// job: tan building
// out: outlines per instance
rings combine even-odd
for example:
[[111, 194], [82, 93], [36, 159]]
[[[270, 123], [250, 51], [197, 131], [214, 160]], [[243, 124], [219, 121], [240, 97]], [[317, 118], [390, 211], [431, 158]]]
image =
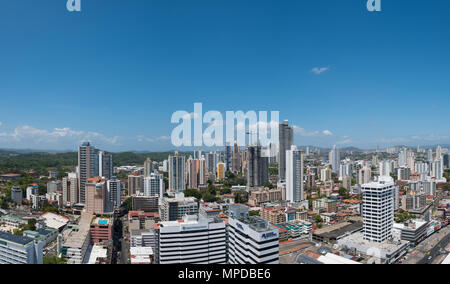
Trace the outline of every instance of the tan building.
[[284, 208], [270, 207], [266, 207], [261, 209], [260, 214], [261, 217], [267, 220], [272, 224], [276, 224], [285, 223], [286, 221], [286, 216]]
[[106, 203], [108, 201], [106, 197], [107, 191], [107, 187], [106, 182], [103, 178], [99, 177], [89, 178], [86, 184], [86, 200], [85, 209], [87, 213], [98, 214], [102, 214], [106, 213], [105, 210], [107, 208]]
[[282, 200], [282, 188], [278, 189], [270, 190], [267, 188], [263, 188], [263, 189], [255, 191], [250, 192], [249, 202], [248, 202], [250, 206], [258, 207], [261, 203], [278, 201]]
[[217, 166], [217, 180], [223, 180], [225, 177], [225, 163], [218, 163]]
[[128, 194], [131, 196], [137, 195], [138, 192], [143, 192], [143, 176], [136, 173], [132, 175], [129, 175], [128, 178]]

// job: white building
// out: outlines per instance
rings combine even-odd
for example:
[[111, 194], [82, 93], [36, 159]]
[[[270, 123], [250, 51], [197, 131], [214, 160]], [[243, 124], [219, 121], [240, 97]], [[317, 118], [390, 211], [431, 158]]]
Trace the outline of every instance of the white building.
[[230, 216], [228, 225], [229, 239], [229, 264], [279, 264], [279, 231], [270, 225], [268, 221], [256, 216], [248, 216], [248, 207], [243, 205], [234, 205], [230, 207]]
[[[107, 182], [107, 197], [109, 200], [109, 204], [114, 207], [120, 207], [121, 203], [121, 182], [114, 176], [109, 180]], [[111, 209], [106, 211], [111, 212], [114, 210], [110, 210], [114, 208], [108, 208]]]
[[358, 179], [358, 184], [360, 185], [365, 184], [370, 182], [371, 180], [372, 175], [371, 174], [371, 169], [368, 167], [366, 166], [359, 170]]
[[0, 264], [43, 264], [43, 248], [44, 242], [36, 241], [28, 237], [18, 236], [0, 231]]
[[205, 218], [199, 218], [195, 215], [184, 216], [183, 221], [175, 221], [161, 222], [159, 225], [159, 264], [225, 264], [227, 255], [226, 230], [226, 224], [220, 219], [216, 219], [215, 221], [211, 221]]
[[169, 190], [172, 191], [177, 192], [182, 191], [186, 189], [185, 176], [185, 157], [183, 156], [179, 156], [177, 151], [174, 156], [169, 156], [168, 174], [169, 184]]
[[368, 183], [362, 185], [363, 199], [363, 207], [364, 235], [364, 239], [381, 243], [392, 236], [392, 230], [394, 219], [394, 197], [395, 185], [391, 177], [379, 177], [379, 181]]
[[304, 154], [302, 151], [298, 150], [296, 146], [291, 146], [291, 149], [286, 151], [286, 199], [292, 202], [298, 202], [303, 200], [303, 166]]
[[152, 174], [148, 177], [144, 177], [144, 196], [149, 197], [159, 196], [161, 198], [163, 197], [165, 190], [163, 175], [159, 174], [151, 173]]
[[334, 173], [338, 173], [339, 169], [340, 161], [340, 152], [336, 145], [335, 144], [329, 154], [329, 163], [331, 164], [331, 168], [333, 172]]

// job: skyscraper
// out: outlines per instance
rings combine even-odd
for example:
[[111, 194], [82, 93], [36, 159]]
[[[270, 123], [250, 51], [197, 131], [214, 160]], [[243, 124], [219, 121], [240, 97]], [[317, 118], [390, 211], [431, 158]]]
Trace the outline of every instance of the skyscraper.
[[225, 148], [224, 155], [225, 155], [224, 159], [225, 161], [225, 165], [226, 171], [229, 171], [231, 166], [231, 160], [232, 150], [230, 145], [226, 145]]
[[68, 203], [72, 205], [77, 203], [79, 202], [78, 185], [78, 179], [76, 173], [69, 173], [68, 176], [63, 178], [62, 186], [63, 188], [63, 203], [66, 204]]
[[278, 144], [279, 152], [278, 164], [279, 174], [279, 179], [281, 180], [285, 180], [286, 176], [286, 151], [290, 149], [293, 144], [293, 127], [288, 125], [288, 121], [287, 120], [279, 124], [279, 146]]
[[112, 207], [109, 205], [109, 201], [107, 197], [107, 186], [106, 182], [103, 178], [99, 177], [92, 177], [88, 179], [85, 188], [85, 201], [86, 199], [85, 208], [86, 212], [90, 213], [101, 214], [112, 212], [108, 210]]
[[163, 175], [159, 174], [152, 173], [151, 176], [147, 177], [144, 178], [144, 196], [149, 197], [159, 196], [161, 198], [163, 197], [165, 190]]
[[333, 173], [337, 173], [339, 172], [340, 158], [340, 152], [336, 145], [335, 144], [329, 154], [329, 161]]
[[107, 153], [104, 151], [99, 151], [98, 156], [98, 160], [99, 164], [98, 169], [99, 171], [98, 175], [105, 178], [106, 179], [110, 179], [113, 175], [113, 159], [111, 154]]
[[279, 264], [279, 230], [270, 225], [268, 221], [258, 216], [249, 216], [249, 210], [247, 206], [241, 205], [232, 205], [229, 210], [230, 216], [228, 221], [229, 251], [229, 264]]
[[187, 165], [187, 180], [188, 188], [191, 189], [198, 189], [198, 160], [193, 159], [190, 156], [186, 163]]
[[112, 212], [114, 209], [114, 207], [120, 207], [121, 203], [121, 182], [114, 176], [112, 176], [110, 180], [107, 181], [107, 198], [109, 201], [108, 206], [109, 204], [108, 212]]
[[169, 185], [169, 190], [177, 192], [186, 190], [185, 177], [185, 157], [178, 154], [176, 151], [174, 156], [169, 156], [169, 169], [168, 173]]
[[89, 142], [85, 142], [79, 147], [78, 152], [78, 182], [79, 190], [78, 188], [79, 198], [79, 202], [85, 205], [86, 199], [86, 184], [88, 179], [96, 175], [95, 156], [95, 147], [91, 146]]
[[152, 172], [152, 163], [150, 159], [150, 157], [147, 157], [146, 161], [144, 163], [144, 177], [150, 177]]
[[262, 157], [261, 146], [257, 145], [258, 146], [249, 146], [247, 149], [248, 158], [247, 165], [247, 187], [249, 188], [262, 186], [269, 181], [268, 167], [269, 167], [268, 161], [268, 157]]
[[290, 150], [287, 150], [286, 155], [286, 199], [292, 202], [298, 202], [303, 200], [303, 167], [304, 153], [296, 148], [298, 147], [293, 145]]
[[394, 219], [394, 187], [395, 185], [391, 177], [380, 177], [378, 181], [364, 184], [362, 185], [363, 199], [363, 205], [362, 209], [363, 221], [364, 239], [381, 243], [392, 236], [392, 230]]
[[134, 173], [133, 175], [129, 175], [128, 178], [128, 193], [131, 197], [132, 196], [144, 193], [143, 192], [144, 187], [143, 182], [143, 176], [138, 174], [139, 173]]
[[241, 152], [239, 147], [236, 141], [235, 140], [234, 144], [232, 156], [231, 169], [234, 173], [240, 173], [242, 169], [241, 158]]
[[371, 178], [371, 169], [368, 167], [366, 166], [361, 169], [360, 169], [358, 177], [358, 184], [360, 185], [365, 184], [370, 182]]
[[218, 163], [217, 166], [217, 180], [219, 180], [219, 181], [224, 179], [225, 177], [225, 163]]
[[437, 145], [436, 152], [436, 159], [441, 159], [442, 155], [442, 149], [440, 145], [438, 147]]

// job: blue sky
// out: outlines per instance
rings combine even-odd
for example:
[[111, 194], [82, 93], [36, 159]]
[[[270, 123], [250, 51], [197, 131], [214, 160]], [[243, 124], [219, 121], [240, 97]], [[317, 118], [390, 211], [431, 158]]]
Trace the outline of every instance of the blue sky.
[[420, 145], [450, 143], [450, 70], [450, 1], [382, 0], [382, 13], [368, 13], [365, 0], [147, 0], [82, 0], [82, 13], [68, 13], [65, 0], [13, 0], [0, 3], [0, 148], [20, 148], [73, 150], [81, 140], [90, 140], [96, 145], [110, 151], [135, 150], [168, 150], [173, 148], [167, 138], [175, 126], [170, 123], [171, 114], [178, 110], [193, 111], [194, 102], [202, 102], [204, 111], [279, 110], [281, 120], [288, 119], [296, 128], [295, 143], [299, 145], [376, 147], [401, 144]]

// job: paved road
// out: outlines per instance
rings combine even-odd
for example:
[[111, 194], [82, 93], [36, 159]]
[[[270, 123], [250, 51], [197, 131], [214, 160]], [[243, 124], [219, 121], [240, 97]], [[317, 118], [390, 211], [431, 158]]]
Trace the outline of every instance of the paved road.
[[433, 260], [443, 254], [441, 253], [444, 252], [446, 247], [450, 242], [450, 234], [447, 234], [442, 240], [429, 251], [429, 255], [425, 255], [425, 257], [421, 259], [418, 263], [419, 264], [432, 264]]

